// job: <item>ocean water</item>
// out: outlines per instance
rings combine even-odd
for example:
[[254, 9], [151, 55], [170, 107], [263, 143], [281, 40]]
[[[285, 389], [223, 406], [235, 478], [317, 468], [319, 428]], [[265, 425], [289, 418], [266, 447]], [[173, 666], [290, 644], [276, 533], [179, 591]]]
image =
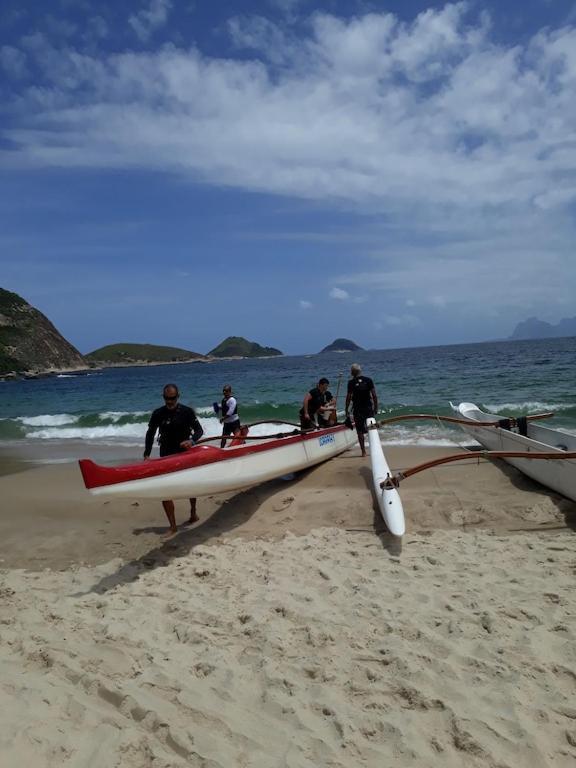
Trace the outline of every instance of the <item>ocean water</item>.
[[[217, 434], [220, 428], [211, 403], [220, 400], [223, 383], [232, 383], [243, 423], [272, 419], [297, 422], [303, 395], [322, 375], [330, 378], [330, 390], [338, 396], [338, 412], [343, 411], [350, 364], [357, 361], [375, 382], [380, 404], [379, 418], [410, 413], [452, 414], [449, 402], [471, 401], [488, 411], [504, 415], [517, 415], [554, 410], [553, 425], [576, 434], [576, 337], [572, 338], [340, 353], [247, 360], [235, 360], [162, 366], [106, 369], [82, 375], [62, 375], [47, 378], [0, 382], [0, 446], [21, 445], [58, 445], [61, 455], [68, 446], [70, 455], [87, 454], [94, 447], [142, 446], [150, 411], [162, 404], [162, 387], [170, 381], [179, 385], [182, 402], [195, 407], [207, 434]], [[392, 425], [380, 430], [383, 443], [450, 445], [463, 441], [461, 429], [430, 420]]]

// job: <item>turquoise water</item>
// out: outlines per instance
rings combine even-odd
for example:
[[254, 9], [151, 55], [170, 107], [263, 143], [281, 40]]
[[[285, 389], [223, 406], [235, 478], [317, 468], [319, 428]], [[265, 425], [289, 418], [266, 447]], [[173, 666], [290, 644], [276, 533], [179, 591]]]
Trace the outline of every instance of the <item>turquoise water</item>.
[[[216, 434], [220, 428], [212, 410], [212, 403], [220, 398], [223, 383], [231, 383], [240, 405], [240, 414], [244, 423], [266, 419], [295, 420], [304, 394], [322, 375], [330, 378], [330, 389], [335, 395], [340, 381], [338, 407], [343, 410], [350, 363], [359, 361], [365, 373], [374, 379], [380, 402], [380, 417], [419, 412], [450, 414], [449, 402], [471, 401], [491, 412], [516, 415], [552, 410], [557, 414], [552, 424], [576, 433], [576, 338], [533, 341], [505, 342], [262, 359], [101, 370], [82, 375], [0, 382], [0, 444], [50, 442], [77, 447], [78, 439], [90, 445], [142, 445], [150, 411], [162, 404], [161, 394], [164, 383], [177, 382], [184, 402], [196, 408], [208, 434]], [[446, 444], [463, 439], [460, 430], [431, 421], [389, 426], [382, 433], [383, 442], [395, 443]]]

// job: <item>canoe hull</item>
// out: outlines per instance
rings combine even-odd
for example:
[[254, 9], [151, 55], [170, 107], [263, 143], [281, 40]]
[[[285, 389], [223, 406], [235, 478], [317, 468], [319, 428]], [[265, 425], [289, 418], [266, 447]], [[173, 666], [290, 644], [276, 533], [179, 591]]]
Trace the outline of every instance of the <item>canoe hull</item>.
[[237, 490], [316, 465], [344, 452], [356, 442], [355, 432], [342, 425], [304, 435], [293, 436], [224, 449], [202, 445], [181, 454], [161, 459], [155, 459], [126, 467], [102, 467], [83, 459], [80, 464], [86, 487], [92, 495], [115, 498], [154, 499], [158, 500], [197, 497]]
[[[462, 429], [488, 450], [503, 451], [553, 452], [576, 451], [576, 436], [561, 432], [532, 422], [528, 422], [526, 436], [500, 427], [483, 427], [474, 425], [475, 421], [484, 421], [497, 420], [503, 417], [483, 412], [471, 403], [462, 403], [457, 406], [453, 406], [454, 410], [471, 423], [462, 425]], [[572, 459], [546, 461], [517, 458], [508, 458], [507, 462], [532, 479], [576, 502], [576, 461]]]
[[380, 511], [388, 530], [395, 536], [403, 536], [405, 532], [405, 520], [402, 502], [397, 488], [383, 489], [379, 486], [392, 474], [384, 453], [374, 419], [368, 419], [367, 422], [371, 464], [374, 490]]

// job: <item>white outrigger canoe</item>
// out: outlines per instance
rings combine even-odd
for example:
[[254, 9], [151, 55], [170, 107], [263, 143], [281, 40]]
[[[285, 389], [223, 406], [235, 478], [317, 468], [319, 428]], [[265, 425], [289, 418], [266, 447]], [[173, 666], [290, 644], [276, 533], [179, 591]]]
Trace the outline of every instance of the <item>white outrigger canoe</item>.
[[[461, 403], [457, 406], [451, 403], [453, 410], [461, 416], [465, 423], [461, 423], [462, 429], [484, 447], [490, 451], [507, 452], [521, 452], [537, 454], [549, 454], [549, 459], [508, 456], [501, 457], [529, 477], [576, 502], [576, 436], [534, 423], [527, 418], [505, 419], [500, 416], [483, 412], [474, 403]], [[483, 422], [484, 426], [477, 423]], [[486, 424], [493, 421], [492, 425]]]
[[402, 502], [397, 487], [387, 487], [386, 482], [391, 476], [391, 472], [383, 450], [375, 419], [370, 417], [367, 422], [369, 446], [374, 490], [380, 511], [388, 530], [395, 536], [403, 536], [405, 532], [405, 520]]
[[223, 449], [204, 444], [196, 446], [185, 452], [162, 458], [139, 462], [135, 464], [113, 467], [99, 465], [88, 459], [79, 460], [79, 464], [86, 488], [95, 496], [160, 500], [196, 497], [237, 490], [313, 466], [334, 457], [352, 447], [356, 441], [356, 432], [344, 425], [336, 425], [329, 428], [259, 440]]

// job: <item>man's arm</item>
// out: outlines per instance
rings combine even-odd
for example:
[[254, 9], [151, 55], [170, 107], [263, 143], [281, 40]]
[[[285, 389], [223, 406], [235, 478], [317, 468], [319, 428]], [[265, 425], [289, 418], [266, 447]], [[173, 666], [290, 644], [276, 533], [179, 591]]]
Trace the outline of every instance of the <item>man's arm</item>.
[[191, 413], [188, 425], [188, 428], [191, 435], [188, 439], [181, 442], [180, 446], [187, 450], [191, 449], [200, 439], [204, 433], [204, 431], [198, 419], [194, 410], [190, 408]]
[[192, 440], [195, 444], [201, 438], [204, 433], [203, 427], [202, 427], [198, 418], [194, 410], [191, 408], [192, 412], [191, 428], [192, 436]]
[[303, 402], [303, 414], [306, 419], [310, 418], [309, 416], [308, 409], [308, 405], [310, 401], [312, 398], [311, 394], [308, 392], [305, 396]]
[[158, 428], [158, 420], [156, 416], [156, 412], [154, 412], [151, 417], [149, 422], [148, 427], [145, 438], [144, 458], [148, 458], [152, 450], [155, 435]]
[[376, 415], [378, 412], [378, 400], [376, 391], [374, 387], [372, 387], [371, 391], [371, 395], [373, 403], [374, 414]]

